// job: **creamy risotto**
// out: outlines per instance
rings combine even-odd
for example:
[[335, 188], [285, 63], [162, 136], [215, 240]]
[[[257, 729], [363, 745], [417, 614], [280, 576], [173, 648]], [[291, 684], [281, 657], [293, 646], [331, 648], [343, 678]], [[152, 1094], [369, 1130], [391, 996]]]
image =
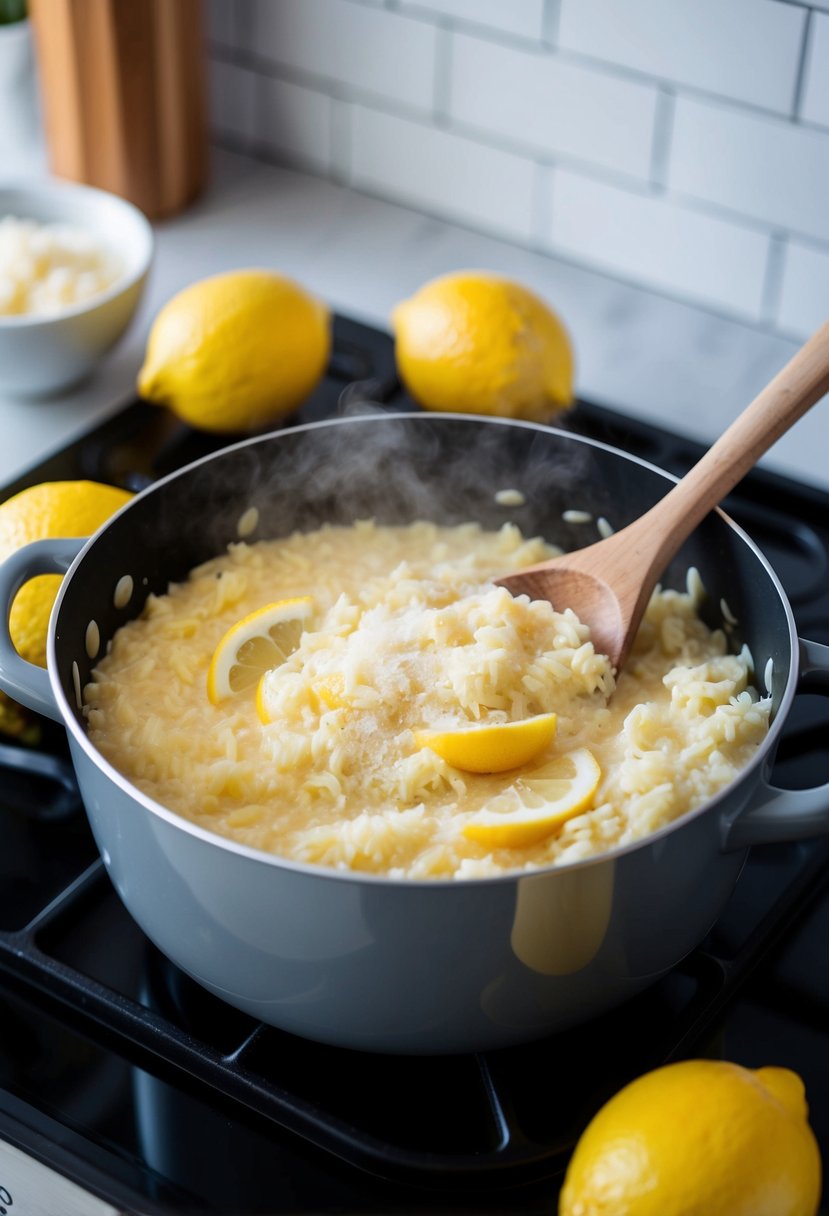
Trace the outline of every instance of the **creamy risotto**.
[[[656, 591], [619, 681], [571, 610], [511, 595], [491, 582], [495, 576], [540, 560], [554, 551], [511, 525], [486, 533], [476, 525], [383, 527], [367, 522], [272, 541], [232, 544], [227, 553], [195, 569], [187, 581], [149, 599], [141, 617], [120, 629], [83, 694], [91, 741], [137, 788], [201, 826], [258, 849], [306, 863], [415, 878], [468, 878], [575, 861], [643, 837], [714, 795], [739, 772], [767, 733], [770, 706], [751, 686], [748, 656], [728, 653], [724, 632], [709, 630], [697, 615], [696, 592]], [[260, 687], [211, 704], [206, 691], [207, 668], [219, 640], [239, 618], [276, 600], [311, 595], [314, 607], [294, 653], [263, 677]], [[530, 845], [493, 847], [463, 830], [485, 808], [503, 810], [526, 803], [533, 776], [559, 757], [587, 748], [602, 772], [589, 804]], [[520, 769], [483, 775], [454, 767], [423, 742], [423, 732], [518, 721], [550, 712], [557, 714], [556, 735]]]

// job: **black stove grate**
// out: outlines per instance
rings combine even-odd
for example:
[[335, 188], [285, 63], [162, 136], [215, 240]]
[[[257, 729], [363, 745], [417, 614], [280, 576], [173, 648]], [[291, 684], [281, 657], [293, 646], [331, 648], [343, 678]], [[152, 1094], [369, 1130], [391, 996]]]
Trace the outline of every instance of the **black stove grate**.
[[644, 994], [592, 1023], [533, 1044], [478, 1055], [435, 1058], [391, 1058], [313, 1044], [261, 1024], [211, 997], [164, 959], [144, 938], [121, 906], [99, 861], [93, 862], [24, 928], [0, 933], [0, 969], [8, 986], [93, 1039], [105, 1042], [138, 1067], [159, 1067], [198, 1081], [325, 1150], [380, 1177], [442, 1186], [512, 1185], [560, 1173], [582, 1128], [601, 1103], [630, 1079], [665, 1062], [706, 1049], [726, 1007], [806, 913], [829, 894], [829, 843], [757, 850], [717, 928], [700, 948]]
[[[285, 1133], [373, 1176], [459, 1195], [477, 1192], [476, 1210], [490, 1210], [502, 1201], [482, 1196], [559, 1177], [581, 1130], [605, 1099], [633, 1077], [675, 1057], [731, 1051], [738, 1008], [749, 1020], [743, 1043], [749, 1046], [762, 1019], [789, 1018], [797, 1035], [822, 1032], [829, 1017], [829, 978], [809, 953], [829, 929], [829, 841], [754, 849], [734, 894], [708, 939], [678, 967], [624, 1007], [588, 1025], [531, 1045], [479, 1055], [417, 1060], [381, 1057], [312, 1044], [255, 1022], [201, 990], [157, 953], [121, 906], [104, 872], [74, 789], [63, 732], [40, 722], [41, 740], [37, 747], [11, 743], [0, 748], [0, 762], [11, 761], [0, 790], [0, 1020], [13, 1040], [30, 1007], [167, 1084], [196, 1090], [275, 1135]], [[829, 643], [829, 495], [755, 469], [724, 505], [764, 549], [787, 589], [802, 633]], [[4, 494], [53, 478], [91, 477], [136, 489], [229, 441], [194, 432], [154, 407], [135, 401], [81, 440], [6, 488]], [[294, 421], [309, 421], [375, 404], [391, 410], [414, 408], [396, 380], [391, 337], [345, 318], [336, 318], [334, 354], [327, 377]], [[613, 444], [680, 475], [701, 455], [698, 444], [583, 401], [565, 420], [566, 427]], [[829, 779], [829, 700], [801, 696], [785, 728], [773, 777], [779, 785], [812, 785]], [[829, 1144], [829, 1080], [812, 1097], [812, 1121], [823, 1144]], [[0, 1088], [26, 1097], [34, 1069], [23, 1079], [0, 1059]], [[809, 961], [792, 972], [792, 948]], [[745, 1064], [775, 1062], [752, 1058], [744, 1046]]]

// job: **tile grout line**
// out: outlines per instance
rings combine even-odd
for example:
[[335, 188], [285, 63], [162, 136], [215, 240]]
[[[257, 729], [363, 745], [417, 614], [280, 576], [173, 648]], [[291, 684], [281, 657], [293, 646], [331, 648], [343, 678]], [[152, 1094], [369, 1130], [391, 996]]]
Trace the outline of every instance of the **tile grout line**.
[[453, 55], [453, 36], [451, 27], [446, 22], [437, 25], [433, 88], [433, 118], [436, 126], [441, 130], [450, 125], [451, 84]]
[[676, 102], [676, 95], [674, 91], [665, 87], [659, 87], [655, 113], [649, 178], [651, 184], [660, 194], [667, 191], [668, 170], [674, 125]]
[[562, 0], [543, 0], [542, 25], [541, 43], [546, 47], [553, 48], [557, 47], [560, 29], [561, 11]]
[[761, 320], [775, 328], [781, 301], [786, 258], [789, 240], [788, 235], [779, 231], [771, 234], [765, 275], [762, 289], [760, 314]]
[[[525, 240], [504, 237], [486, 226], [469, 221], [464, 222], [456, 216], [450, 216], [436, 208], [415, 207], [365, 185], [347, 187], [367, 197], [392, 206], [400, 206], [416, 212], [426, 221], [431, 220], [502, 242], [544, 258], [555, 261], [651, 295], [693, 308], [710, 316], [723, 318], [752, 330], [793, 342], [802, 340], [803, 336], [793, 330], [777, 326], [764, 317], [753, 317], [743, 312], [678, 289], [674, 291], [643, 279], [637, 279], [606, 266], [580, 258], [551, 241], [544, 243], [537, 239]], [[255, 155], [262, 164], [304, 173], [320, 179], [320, 174], [300, 167], [271, 150], [263, 149]], [[212, 145], [238, 155], [251, 156], [251, 151], [241, 146], [238, 138], [231, 134], [214, 131], [211, 137]]]
[[257, 21], [257, 13], [250, 5], [244, 4], [239, 0], [231, 0], [231, 26], [234, 45], [238, 48], [243, 47], [246, 43], [254, 41]]
[[[457, 34], [479, 39], [515, 53], [557, 58], [589, 74], [594, 74], [652, 89], [663, 87], [712, 105], [720, 105], [783, 122], [791, 122], [791, 114], [782, 109], [737, 97], [685, 81], [678, 81], [670, 77], [644, 71], [556, 44], [550, 44], [545, 36], [532, 40], [490, 27], [471, 24], [459, 19], [427, 19], [426, 14], [392, 9], [374, 10], [374, 6], [360, 5], [370, 11], [383, 11], [436, 28], [446, 28]], [[266, 54], [255, 53], [242, 46], [235, 47], [212, 41], [209, 48], [217, 53], [217, 57], [230, 58], [237, 52], [258, 62], [262, 71], [291, 66]], [[557, 6], [561, 0], [550, 0]]]
[[329, 98], [329, 136], [330, 142], [329, 159], [331, 180], [336, 184], [349, 188], [351, 183], [353, 158], [352, 115], [351, 104], [334, 98]]
[[543, 247], [544, 243], [552, 238], [553, 195], [555, 188], [555, 169], [551, 166], [536, 161], [533, 185], [532, 216], [531, 225], [536, 242]]
[[455, 135], [480, 146], [531, 161], [547, 158], [551, 161], [560, 159], [565, 166], [583, 170], [585, 174], [640, 194], [647, 193], [650, 185], [648, 177], [610, 168], [600, 163], [543, 148], [538, 145], [512, 140], [486, 128], [454, 119], [448, 111], [442, 117], [442, 122], [438, 126], [429, 110], [388, 96], [361, 90], [309, 71], [270, 61], [264, 61], [249, 51], [237, 55], [219, 58], [217, 62], [226, 63], [244, 70], [305, 88], [336, 100], [358, 104], [377, 112], [433, 130]]
[[[342, 104], [358, 104], [376, 113], [415, 124], [423, 129], [454, 136], [479, 147], [539, 164], [550, 169], [563, 169], [585, 179], [617, 189], [636, 197], [657, 197], [667, 205], [729, 223], [737, 227], [767, 235], [774, 231], [782, 231], [779, 225], [717, 202], [687, 193], [670, 191], [667, 186], [655, 192], [653, 182], [610, 169], [597, 163], [511, 141], [483, 129], [457, 122], [448, 115], [444, 126], [437, 126], [425, 111], [415, 110], [392, 99], [355, 92], [336, 83], [293, 70], [282, 71], [278, 66], [264, 73], [267, 77], [300, 85]], [[788, 235], [821, 252], [827, 252], [829, 241], [799, 228], [786, 230]], [[235, 66], [250, 68], [249, 61], [244, 64], [237, 62]]]
[[[666, 183], [633, 176], [598, 163], [506, 139], [496, 133], [455, 120], [448, 114], [439, 127], [426, 111], [374, 94], [364, 94], [334, 81], [301, 71], [268, 63], [264, 76], [306, 87], [338, 102], [362, 105], [372, 111], [440, 133], [451, 135], [480, 147], [557, 169], [561, 169], [639, 197], [659, 197], [666, 204], [733, 224], [738, 227], [768, 235], [774, 231], [783, 232], [823, 253], [829, 246], [828, 240], [799, 228], [781, 229], [780, 225], [726, 205], [691, 194], [670, 191]], [[256, 72], [260, 61], [244, 52], [240, 58], [218, 60]], [[672, 109], [677, 101], [674, 94]], [[654, 191], [654, 185], [663, 187]], [[781, 119], [789, 125], [791, 120]]]
[[255, 73], [252, 87], [251, 118], [252, 133], [248, 138], [252, 146], [259, 140], [260, 134], [265, 128], [265, 99], [266, 78]]
[[[713, 107], [719, 107], [755, 118], [793, 126], [792, 114], [736, 98], [684, 82], [675, 81], [665, 77], [653, 76], [542, 42], [518, 46], [493, 36], [484, 39], [506, 49], [558, 59], [604, 78], [636, 84], [673, 95], [675, 101], [688, 99]], [[207, 47], [209, 59], [240, 67], [262, 74], [290, 80], [305, 77], [311, 82], [307, 87], [314, 87], [314, 82], [327, 82], [333, 88], [344, 90], [352, 87], [334, 78], [325, 76], [306, 68], [299, 68], [285, 62], [243, 47], [208, 39]], [[829, 125], [799, 117], [794, 125], [825, 136], [829, 133]], [[445, 21], [440, 24], [432, 22], [437, 30], [444, 29], [451, 35], [470, 33], [461, 23]], [[795, 89], [803, 86], [803, 60], [799, 71]], [[372, 94], [394, 104], [394, 99], [387, 99], [383, 94]], [[799, 107], [800, 101], [798, 97], [793, 104]], [[775, 0], [781, 4], [789, 0]]]
[[803, 104], [807, 75], [807, 66], [812, 39], [813, 19], [813, 9], [807, 9], [797, 69], [792, 106], [792, 121], [798, 121]]

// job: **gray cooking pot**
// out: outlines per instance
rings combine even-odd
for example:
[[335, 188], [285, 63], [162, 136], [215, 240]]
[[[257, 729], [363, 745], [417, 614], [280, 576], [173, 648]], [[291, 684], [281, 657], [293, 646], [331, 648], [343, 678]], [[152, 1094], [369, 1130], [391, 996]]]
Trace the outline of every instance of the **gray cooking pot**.
[[[673, 479], [659, 469], [606, 446], [534, 424], [453, 415], [376, 413], [291, 429], [235, 445], [169, 476], [138, 495], [89, 540], [39, 541], [0, 567], [0, 595], [7, 611], [22, 582], [40, 572], [66, 573], [49, 625], [48, 673], [19, 659], [5, 629], [0, 640], [0, 688], [28, 706], [64, 723], [91, 827], [116, 891], [145, 933], [174, 963], [219, 997], [270, 1024], [312, 1039], [366, 1050], [407, 1053], [461, 1052], [504, 1046], [547, 1035], [610, 1009], [651, 983], [697, 945], [716, 919], [736, 882], [751, 843], [799, 839], [829, 831], [829, 786], [789, 793], [769, 787], [767, 776], [782, 727], [799, 687], [829, 692], [829, 648], [798, 640], [790, 607], [773, 569], [749, 538], [724, 515], [715, 511], [692, 534], [663, 582], [682, 588], [690, 564], [701, 570], [710, 624], [719, 624], [722, 597], [739, 621], [733, 644], [749, 644], [761, 682], [771, 658], [774, 714], [769, 736], [740, 777], [708, 803], [640, 842], [567, 867], [467, 881], [401, 881], [298, 864], [253, 851], [191, 824], [134, 788], [89, 744], [79, 697], [99, 654], [120, 625], [140, 612], [148, 592], [159, 592], [239, 537], [239, 520], [259, 511], [255, 539], [373, 515], [384, 523], [427, 517], [445, 523], [474, 519], [491, 528], [508, 521], [570, 549], [596, 537], [561, 519], [569, 507], [607, 517], [617, 528], [635, 519], [669, 489]], [[500, 507], [494, 494], [507, 487], [524, 492], [524, 506]]]

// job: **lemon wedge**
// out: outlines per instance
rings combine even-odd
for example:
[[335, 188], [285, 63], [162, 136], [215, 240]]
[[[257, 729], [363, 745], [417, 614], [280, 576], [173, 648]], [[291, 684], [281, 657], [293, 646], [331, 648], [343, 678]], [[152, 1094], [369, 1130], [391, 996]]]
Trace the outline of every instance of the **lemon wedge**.
[[472, 817], [463, 828], [463, 833], [469, 838], [491, 847], [523, 847], [537, 842], [550, 834], [565, 822], [589, 806], [601, 779], [601, 769], [592, 753], [585, 747], [561, 756], [518, 779], [513, 788], [492, 801], [489, 806]]
[[470, 726], [452, 730], [415, 732], [415, 739], [420, 747], [428, 747], [450, 765], [464, 771], [476, 773], [492, 773], [508, 771], [526, 764], [543, 750], [552, 740], [555, 734], [557, 719], [553, 712], [514, 722]]
[[258, 717], [260, 721], [263, 725], [267, 725], [272, 721], [268, 711], [265, 699], [264, 692], [265, 679], [269, 669], [262, 673], [258, 681], [255, 696], [255, 706]]
[[250, 613], [228, 629], [216, 647], [210, 663], [207, 679], [207, 692], [211, 703], [217, 704], [226, 698], [249, 688], [258, 682], [263, 674], [282, 663], [298, 647], [300, 638], [315, 607], [313, 597], [307, 596], [277, 601]]

